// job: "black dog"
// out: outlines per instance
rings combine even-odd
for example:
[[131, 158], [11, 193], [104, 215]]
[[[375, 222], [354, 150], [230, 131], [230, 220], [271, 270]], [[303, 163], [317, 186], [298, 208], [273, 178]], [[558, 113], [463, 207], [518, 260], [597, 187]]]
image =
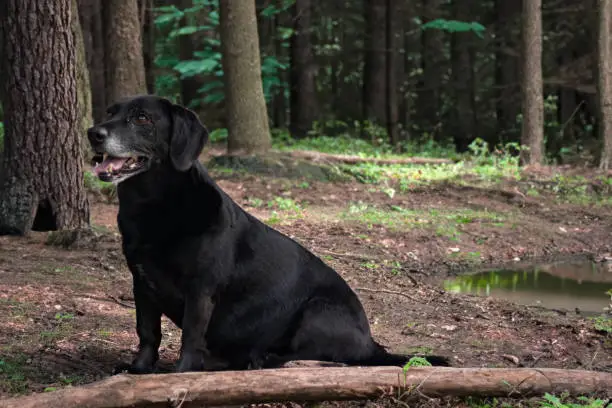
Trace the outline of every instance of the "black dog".
[[[161, 317], [164, 313], [182, 330], [181, 349], [176, 371], [262, 368], [277, 367], [290, 360], [321, 360], [356, 365], [404, 365], [411, 356], [390, 354], [372, 338], [367, 318], [358, 297], [338, 274], [301, 245], [249, 215], [218, 187], [197, 159], [209, 137], [207, 131], [193, 112], [160, 97], [140, 96], [122, 101], [109, 107], [107, 120], [89, 129], [88, 137], [96, 155], [94, 171], [100, 179], [118, 184], [119, 209], [118, 222], [123, 239], [123, 251], [133, 278], [139, 350], [133, 362], [122, 367], [133, 373], [148, 373], [154, 371], [161, 339]], [[430, 356], [429, 361], [436, 365], [448, 365], [446, 358]]]

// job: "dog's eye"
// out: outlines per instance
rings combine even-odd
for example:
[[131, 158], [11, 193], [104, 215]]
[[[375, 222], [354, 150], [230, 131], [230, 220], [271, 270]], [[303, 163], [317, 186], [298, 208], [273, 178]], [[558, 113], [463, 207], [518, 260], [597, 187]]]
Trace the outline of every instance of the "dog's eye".
[[134, 119], [134, 123], [138, 124], [139, 125], [149, 124], [151, 122], [149, 118], [146, 115], [142, 114], [138, 114]]

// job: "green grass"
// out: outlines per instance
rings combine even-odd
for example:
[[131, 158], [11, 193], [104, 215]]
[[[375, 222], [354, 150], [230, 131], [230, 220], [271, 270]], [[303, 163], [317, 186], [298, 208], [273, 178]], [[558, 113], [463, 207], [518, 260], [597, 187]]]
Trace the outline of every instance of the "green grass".
[[28, 382], [26, 378], [26, 371], [24, 367], [27, 361], [27, 356], [22, 354], [8, 357], [0, 357], [0, 388], [12, 394], [22, 394], [28, 391]]
[[506, 220], [502, 214], [481, 210], [462, 209], [446, 210], [431, 209], [427, 210], [421, 209], [407, 209], [397, 206], [392, 206], [386, 209], [360, 202], [352, 202], [340, 215], [342, 219], [361, 223], [371, 227], [377, 224], [396, 231], [409, 230], [415, 228], [434, 228], [437, 236], [445, 236], [452, 240], [458, 240], [461, 225], [478, 222], [482, 223], [497, 224], [502, 223]]

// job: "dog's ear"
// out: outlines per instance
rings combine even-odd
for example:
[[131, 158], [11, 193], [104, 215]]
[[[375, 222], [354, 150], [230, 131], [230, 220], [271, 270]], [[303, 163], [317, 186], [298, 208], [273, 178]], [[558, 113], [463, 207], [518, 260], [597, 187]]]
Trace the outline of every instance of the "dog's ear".
[[191, 168], [193, 164], [197, 159], [208, 139], [208, 131], [193, 111], [173, 103], [171, 107], [172, 127], [172, 132], [170, 142], [170, 158], [173, 165], [178, 171], [186, 171]]

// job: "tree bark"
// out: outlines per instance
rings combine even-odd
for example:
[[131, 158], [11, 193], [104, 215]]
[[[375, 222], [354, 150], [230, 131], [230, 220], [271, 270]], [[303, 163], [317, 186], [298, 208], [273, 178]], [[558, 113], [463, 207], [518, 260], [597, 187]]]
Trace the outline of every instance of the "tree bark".
[[[443, 48], [445, 48], [444, 41], [444, 34], [441, 30], [433, 29], [427, 29], [422, 32], [421, 43], [421, 56], [422, 80], [419, 85], [417, 105], [417, 117], [422, 133], [426, 133], [432, 136], [436, 140], [440, 141], [442, 139], [441, 128], [441, 103], [442, 99], [441, 94], [445, 65]], [[439, 17], [442, 1], [440, 0], [422, 0], [423, 14], [423, 22], [425, 23]]]
[[138, 0], [103, 0], [104, 19], [103, 23], [106, 43], [105, 51], [106, 85], [106, 97], [108, 105], [122, 98], [147, 93], [146, 84], [138, 4]]
[[292, 136], [299, 138], [306, 137], [316, 119], [318, 110], [315, 82], [315, 66], [311, 38], [311, 0], [296, 0], [292, 8], [293, 26], [294, 32], [291, 38], [290, 58], [290, 129]]
[[520, 112], [520, 90], [519, 79], [520, 41], [517, 41], [518, 21], [521, 9], [521, 0], [496, 0], [495, 4], [496, 20], [496, 36], [498, 40], [495, 57], [495, 82], [497, 90], [496, 95], [496, 113], [499, 142], [505, 143], [511, 141], [518, 142], [520, 138], [518, 127], [517, 117]]
[[84, 42], [84, 46], [90, 81], [91, 92], [92, 114], [94, 122], [99, 122], [104, 118], [107, 105], [106, 98], [105, 59], [105, 46], [102, 13], [102, 8], [100, 0], [79, 0], [79, 12]]
[[[459, 152], [463, 152], [467, 150], [469, 144], [473, 141], [476, 136], [476, 119], [474, 86], [473, 63], [471, 53], [471, 39], [474, 34], [470, 32], [456, 32], [452, 34], [451, 43], [452, 77], [454, 96], [454, 100], [452, 133], [455, 146]], [[453, 10], [456, 21], [469, 21], [473, 4], [468, 0], [455, 0], [453, 3]]]
[[529, 148], [521, 151], [521, 164], [541, 165], [544, 158], [543, 128], [544, 126], [543, 99], [542, 64], [542, 35], [541, 0], [529, 0], [523, 2], [522, 21], [523, 65], [522, 70], [523, 118], [521, 144]]
[[82, 150], [84, 162], [87, 163], [91, 156], [91, 152], [87, 138], [87, 129], [91, 126], [93, 121], [92, 114], [92, 99], [89, 72], [86, 58], [83, 32], [80, 23], [77, 0], [72, 0], [72, 19], [71, 24], [77, 56], [77, 101], [80, 140], [82, 144]]
[[3, 105], [5, 117], [5, 144], [2, 174], [3, 178], [0, 188], [0, 233], [24, 235], [31, 230], [43, 231], [86, 227], [89, 223], [89, 208], [84, 188], [78, 111], [77, 88], [77, 59], [74, 37], [71, 33], [71, 14], [78, 10], [71, 10], [72, 0], [45, 2], [33, 0], [6, 0], [1, 3], [2, 35], [4, 40], [2, 61], [6, 78], [3, 96]]
[[386, 127], [388, 122], [387, 117], [387, 78], [386, 80], [387, 72], [386, 66], [387, 62], [387, 49], [386, 38], [387, 34], [386, 23], [387, 18], [386, 11], [387, 0], [367, 0], [365, 3], [365, 19], [366, 23], [365, 42], [365, 53], [363, 86], [364, 120], [370, 121], [374, 124], [379, 126]]
[[399, 116], [398, 105], [397, 60], [397, 33], [395, 21], [397, 12], [396, 5], [394, 0], [386, 0], [386, 48], [387, 52], [386, 63], [386, 114], [387, 122], [386, 126], [390, 144], [395, 147], [399, 142]]
[[600, 159], [600, 169], [605, 170], [612, 168], [612, 60], [610, 31], [612, 22], [612, 0], [598, 0], [599, 22], [598, 53], [598, 81], [599, 131], [604, 147]]
[[9, 399], [0, 400], [0, 408], [18, 407], [23, 408], [67, 408], [78, 407], [99, 408], [184, 406], [206, 406], [295, 401], [353, 400], [376, 399], [386, 395], [399, 396], [405, 400], [431, 397], [516, 397], [525, 398], [542, 395], [546, 392], [556, 394], [567, 392], [572, 396], [600, 393], [612, 396], [612, 373], [562, 369], [447, 368], [415, 367], [404, 372], [401, 368], [379, 367], [336, 367], [308, 368], [300, 367], [277, 369], [207, 373], [156, 374], [152, 375], [119, 375], [88, 385]]
[[226, 106], [228, 130], [228, 154], [249, 154], [268, 150], [271, 143], [266, 104], [263, 92], [258, 34], [256, 23], [255, 5], [254, 1], [232, 0], [220, 0], [220, 23], [222, 59], [226, 97]]
[[[199, 97], [198, 90], [201, 86], [201, 84], [197, 76], [193, 76], [180, 79], [181, 98], [184, 105], [189, 106], [191, 102]], [[179, 55], [180, 60], [193, 60], [195, 48], [194, 45], [194, 35], [182, 35], [178, 37]], [[180, 0], [178, 7], [182, 10], [193, 6], [193, 0]], [[186, 16], [182, 21], [181, 27], [191, 25], [194, 21], [189, 21]]]
[[156, 6], [154, 0], [140, 0], [140, 10], [142, 30], [143, 56], [147, 91], [150, 95], [155, 93], [155, 29], [153, 8]]

